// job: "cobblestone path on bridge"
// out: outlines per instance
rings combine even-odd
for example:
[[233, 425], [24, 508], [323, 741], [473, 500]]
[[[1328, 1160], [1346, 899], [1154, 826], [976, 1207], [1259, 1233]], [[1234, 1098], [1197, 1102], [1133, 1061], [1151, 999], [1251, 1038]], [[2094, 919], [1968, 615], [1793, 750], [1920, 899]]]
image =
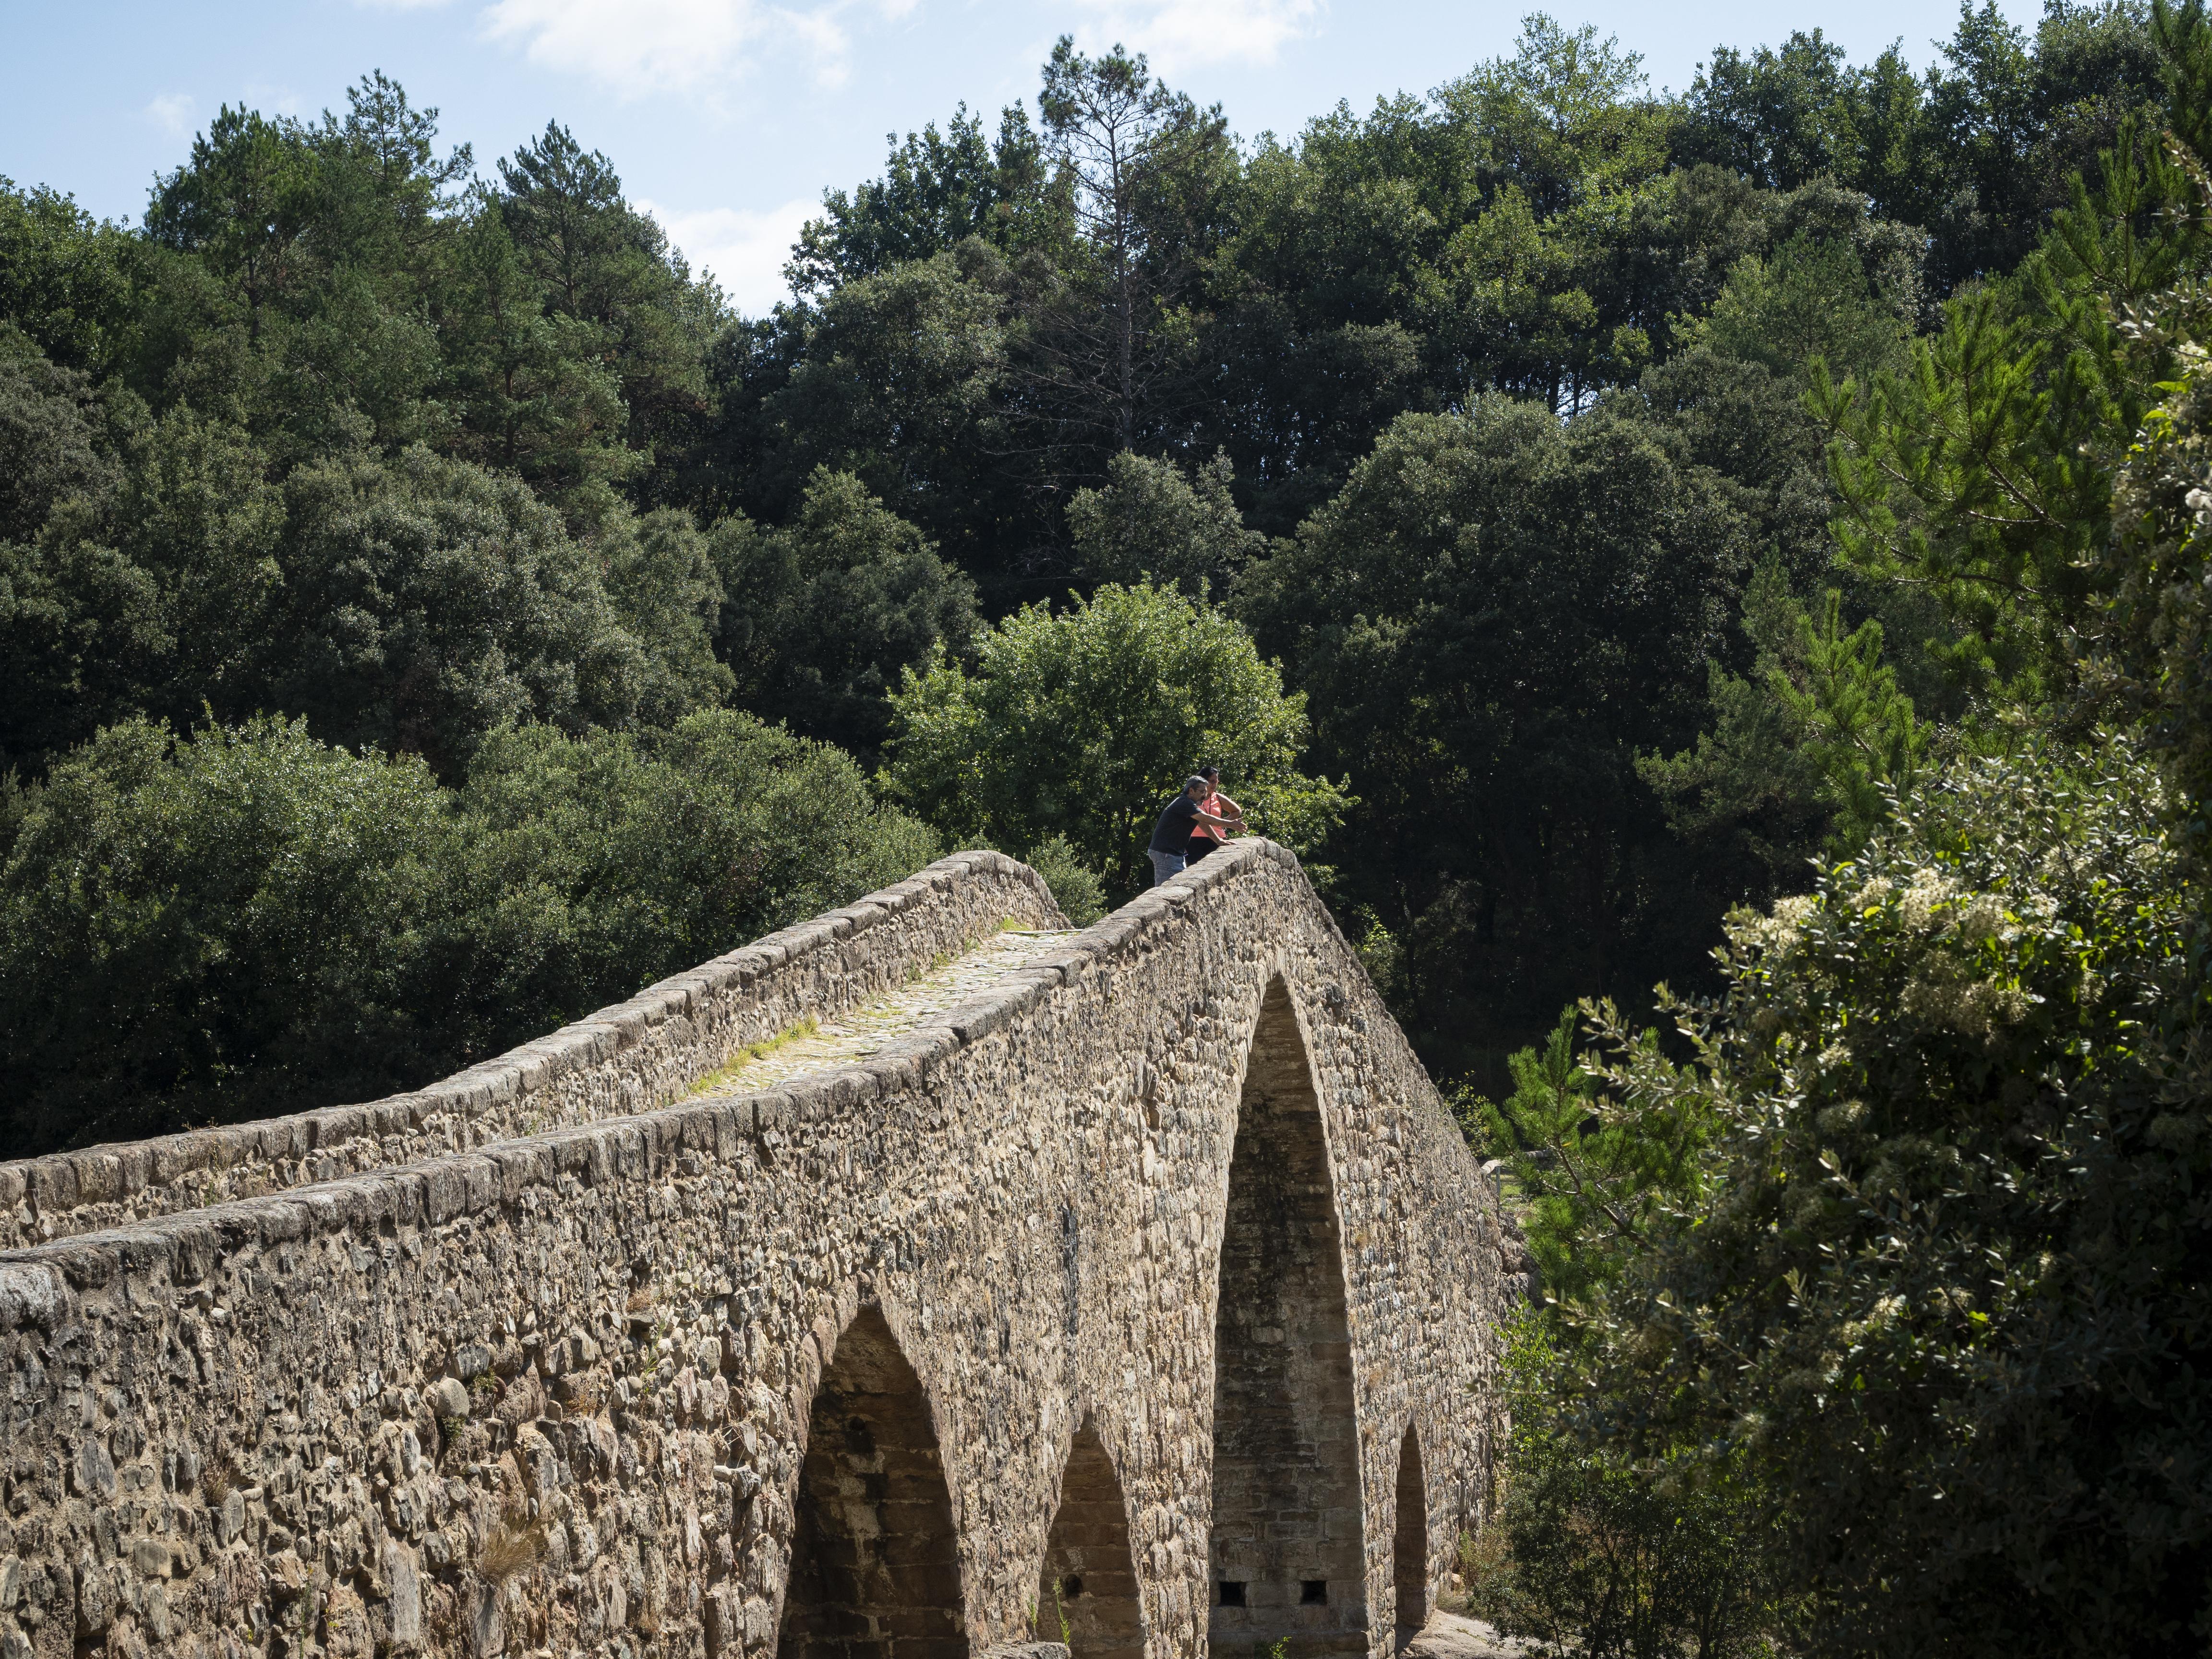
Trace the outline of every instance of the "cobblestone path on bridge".
[[872, 1055], [884, 1044], [976, 998], [1034, 957], [1073, 935], [1073, 931], [1008, 929], [994, 935], [879, 1000], [814, 1025], [783, 1034], [700, 1083], [693, 1094], [704, 1097], [758, 1092], [799, 1076], [854, 1063]]

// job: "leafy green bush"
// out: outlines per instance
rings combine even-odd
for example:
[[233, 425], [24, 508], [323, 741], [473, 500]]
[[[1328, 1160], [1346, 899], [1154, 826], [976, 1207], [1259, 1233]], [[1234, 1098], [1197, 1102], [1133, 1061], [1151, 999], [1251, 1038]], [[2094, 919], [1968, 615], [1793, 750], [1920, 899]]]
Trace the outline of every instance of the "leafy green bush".
[[1734, 864], [1761, 870], [1765, 892], [1785, 891], [1799, 881], [1814, 825], [1825, 826], [1831, 856], [1849, 856], [1887, 816], [1892, 802], [1925, 767], [1932, 732], [1899, 688], [1896, 668], [1884, 660], [1884, 629], [1874, 617], [1845, 633], [1839, 590], [1827, 590], [1819, 620], [1790, 592], [1779, 562], [1768, 560], [1745, 593], [1745, 629], [1758, 649], [1752, 677], [1743, 679], [1708, 664], [1715, 728], [1699, 733], [1694, 748], [1672, 757], [1638, 756], [1636, 771], [1664, 799], [1669, 824], [1686, 843], [1734, 854]]
[[[1650, 1658], [1768, 1653], [1779, 1625], [1771, 1574], [1773, 1524], [1739, 1458], [1716, 1467], [1694, 1445], [1593, 1432], [1581, 1417], [1590, 1366], [1579, 1316], [1608, 1291], [1703, 1187], [1716, 1118], [1702, 1098], [1677, 1092], [1620, 1095], [1602, 1091], [1575, 1051], [1578, 1011], [1566, 1010], [1545, 1046], [1509, 1056], [1515, 1091], [1502, 1102], [1472, 1097], [1462, 1113], [1479, 1144], [1502, 1162], [1503, 1194], [1518, 1218], [1547, 1299], [1511, 1316], [1498, 1401], [1510, 1425], [1500, 1502], [1479, 1543], [1471, 1598], [1475, 1609], [1508, 1632], [1592, 1654]], [[1656, 1076], [1671, 1075], [1653, 1032], [1637, 1040]], [[1581, 1011], [1601, 1024], [1619, 1021], [1609, 1004]]]
[[1859, 252], [1846, 240], [1820, 239], [1802, 231], [1765, 258], [1748, 253], [1737, 262], [1707, 318], [1692, 326], [1718, 349], [1748, 361], [1759, 362], [1780, 374], [1796, 374], [1815, 356], [1838, 368], [1868, 370], [1896, 367], [1905, 356], [1914, 294], [1873, 293]]
[[805, 736], [837, 743], [872, 763], [886, 734], [885, 694], [903, 668], [926, 666], [936, 649], [958, 656], [968, 651], [976, 624], [974, 587], [914, 526], [890, 511], [854, 475], [816, 468], [790, 524], [770, 531], [736, 515], [715, 527], [711, 541], [728, 599], [721, 612], [720, 648], [735, 673], [738, 697], [744, 706]]
[[0, 322], [0, 543], [33, 539], [57, 502], [77, 495], [98, 496], [114, 484], [115, 462], [102, 448], [101, 400], [82, 375], [53, 366], [12, 323]]
[[542, 720], [570, 730], [665, 722], [726, 696], [731, 675], [713, 656], [710, 629], [723, 595], [701, 538], [683, 514], [608, 514], [590, 541], [572, 538], [562, 518], [519, 479], [412, 448], [386, 465], [338, 459], [299, 468], [286, 483], [284, 534], [276, 556], [283, 594], [256, 654], [268, 663], [258, 690], [329, 740], [425, 753], [445, 778], [461, 776], [483, 736], [504, 721]]
[[1739, 866], [1696, 867], [1676, 856], [1634, 764], [1638, 751], [1673, 752], [1692, 742], [1707, 710], [1707, 661], [1732, 656], [1729, 632], [1759, 530], [1755, 520], [1640, 402], [1616, 397], [1564, 423], [1544, 404], [1483, 395], [1454, 415], [1406, 414], [1387, 428], [1336, 495], [1247, 571], [1235, 607], [1312, 702], [1315, 763], [1346, 775], [1365, 805], [1341, 863], [1346, 896], [1370, 908], [1401, 946], [1400, 1017], [1428, 1036], [1431, 1064], [1462, 1066], [1540, 1034], [1561, 1004], [1583, 993], [1638, 995], [1674, 961], [1694, 964], [1717, 919], [1745, 890]]
[[2203, 1198], [2212, 1173], [2212, 1094], [2190, 1013], [2186, 925], [2199, 899], [2160, 830], [2167, 804], [2159, 780], [2117, 738], [2091, 758], [2048, 753], [1959, 766], [1915, 797], [1860, 859], [1825, 872], [1815, 894], [1731, 920], [1723, 1002], [1680, 1010], [1697, 1063], [1681, 1069], [1607, 1020], [1602, 1081], [1621, 1101], [1712, 1117], [1717, 1130], [1705, 1197], [1683, 1207], [1585, 1324], [1579, 1431], [1659, 1449], [1704, 1444], [1717, 1468], [1746, 1468], [1784, 1527], [1784, 1589], [1806, 1599], [1809, 1654], [2196, 1653], [2212, 1626], [2212, 1224]]
[[893, 692], [890, 780], [901, 797], [948, 834], [1028, 848], [1062, 836], [1083, 863], [1103, 874], [1108, 890], [1126, 896], [1150, 880], [1143, 853], [1157, 814], [1190, 771], [1210, 760], [1223, 768], [1224, 783], [1259, 831], [1301, 850], [1314, 844], [1351, 805], [1340, 787], [1296, 769], [1307, 732], [1304, 696], [1284, 693], [1280, 673], [1236, 622], [1206, 602], [1142, 583], [1127, 587], [1109, 584], [1058, 615], [1039, 602], [981, 634], [974, 672], [941, 658]]
[[420, 759], [355, 754], [314, 741], [301, 722], [265, 720], [178, 738], [144, 721], [112, 728], [58, 764], [46, 783], [8, 793], [0, 821], [0, 1157], [307, 1108], [416, 1086], [629, 994], [648, 982], [901, 878], [938, 854], [937, 838], [917, 821], [879, 804], [851, 758], [738, 713], [690, 715], [667, 731], [568, 736], [545, 726], [501, 728], [483, 742], [465, 788], [443, 792]]
[[1106, 908], [1103, 884], [1095, 871], [1083, 864], [1066, 836], [1054, 835], [1030, 849], [1024, 858], [1043, 878], [1064, 915], [1076, 927], [1086, 927], [1103, 915]]
[[939, 841], [916, 820], [882, 805], [850, 757], [732, 710], [690, 715], [665, 732], [592, 732], [573, 741], [544, 726], [511, 727], [489, 738], [456, 801], [457, 846], [448, 879], [468, 899], [437, 941], [441, 959], [426, 964], [422, 1007], [444, 1006], [447, 1052], [482, 1057], [769, 932], [902, 878], [939, 855]]
[[173, 1129], [211, 1114], [242, 1116], [381, 1093], [395, 1077], [421, 1074], [436, 1051], [412, 969], [412, 951], [451, 900], [443, 878], [453, 829], [436, 782], [419, 759], [359, 758], [311, 739], [302, 724], [267, 721], [175, 739], [158, 726], [136, 720], [102, 732], [14, 803], [12, 838], [0, 852], [0, 1075], [5, 1075], [4, 1152], [9, 1155]]
[[[15, 694], [0, 700], [0, 755], [35, 766], [134, 713], [184, 726], [206, 715], [233, 724], [272, 708], [303, 717], [323, 740], [425, 755], [443, 780], [459, 779], [485, 733], [506, 720], [544, 720], [569, 730], [661, 724], [726, 700], [732, 678], [713, 649], [724, 592], [706, 542], [683, 512], [608, 510], [581, 536], [519, 478], [411, 447], [386, 461], [355, 452], [295, 466], [281, 486], [267, 482], [271, 459], [242, 428], [178, 407], [131, 436], [112, 477], [78, 477], [33, 542], [0, 544], [0, 659]], [[30, 485], [60, 491], [82, 457], [40, 460]], [[40, 423], [54, 428], [57, 392], [41, 407]], [[0, 428], [8, 425], [9, 386], [0, 380]]]
[[1523, 1310], [1509, 1328], [1503, 1402], [1511, 1420], [1504, 1483], [1497, 1511], [1476, 1547], [1469, 1606], [1505, 1632], [1599, 1659], [1728, 1659], [1773, 1653], [1780, 1619], [1771, 1580], [1773, 1522], [1737, 1464], [1716, 1467], [1688, 1448], [1639, 1461], [1614, 1445], [1585, 1443], [1567, 1419], [1573, 1397], [1559, 1387], [1575, 1373], [1554, 1350], [1553, 1322], [1540, 1310]]
[[[2179, 368], [2136, 432], [2118, 478], [2114, 502], [2115, 533], [2104, 555], [2113, 599], [2099, 627], [2101, 671], [2132, 713], [2148, 719], [2153, 743], [2171, 767], [2172, 779], [2196, 800], [2212, 799], [2212, 595], [2206, 579], [2212, 556], [2212, 355], [2203, 342], [2212, 337], [2212, 303], [2200, 288], [2186, 305], [2172, 304], [2152, 321], [2156, 333], [2194, 332], [2173, 343]], [[2212, 210], [2212, 178], [2198, 173], [2201, 199]]]
[[[1702, 1158], [1713, 1120], [1694, 1100], [1644, 1101], [1642, 1110], [1627, 1110], [1601, 1096], [1573, 1050], [1578, 1012], [1565, 1010], [1543, 1049], [1518, 1050], [1507, 1059], [1516, 1090], [1500, 1103], [1478, 1097], [1473, 1102], [1475, 1127], [1486, 1149], [1504, 1160], [1511, 1197], [1547, 1292], [1561, 1300], [1580, 1299], [1613, 1280], [1669, 1210], [1694, 1196], [1704, 1171]], [[1590, 1012], [1600, 1018], [1614, 1018], [1609, 1006], [1598, 1004]]]
[[1265, 549], [1265, 538], [1246, 529], [1231, 492], [1234, 470], [1223, 452], [1188, 478], [1176, 464], [1124, 452], [1110, 458], [1105, 488], [1078, 489], [1069, 501], [1067, 515], [1077, 563], [1090, 581], [1149, 581], [1202, 594], [1209, 586], [1224, 591], [1250, 558]]

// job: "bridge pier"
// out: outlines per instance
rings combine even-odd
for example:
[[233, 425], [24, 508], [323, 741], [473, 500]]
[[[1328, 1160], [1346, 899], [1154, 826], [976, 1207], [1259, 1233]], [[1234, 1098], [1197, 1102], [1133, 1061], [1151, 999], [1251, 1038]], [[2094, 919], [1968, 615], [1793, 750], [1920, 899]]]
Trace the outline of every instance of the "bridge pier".
[[1289, 1659], [1364, 1659], [1369, 1650], [1369, 1614], [1356, 1403], [1341, 1247], [1328, 1145], [1310, 1058], [1283, 980], [1277, 978], [1263, 992], [1237, 1100], [1214, 1298], [1210, 1650], [1219, 1655], [1285, 1655]]
[[1036, 1601], [1036, 1627], [1045, 1637], [1063, 1641], [1074, 1659], [1144, 1659], [1145, 1634], [1138, 1577], [1130, 1546], [1127, 1502], [1121, 1483], [1093, 1425], [1086, 1419], [1072, 1437], [1047, 1544]]

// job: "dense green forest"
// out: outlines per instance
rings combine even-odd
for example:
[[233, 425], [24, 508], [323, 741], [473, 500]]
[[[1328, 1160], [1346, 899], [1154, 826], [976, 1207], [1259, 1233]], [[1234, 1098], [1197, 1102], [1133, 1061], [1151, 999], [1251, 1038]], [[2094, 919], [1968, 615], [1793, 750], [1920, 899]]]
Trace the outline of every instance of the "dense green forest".
[[[2021, 150], [2001, 166], [2023, 205], [1977, 269], [1948, 267], [1941, 216], [1930, 216], [1920, 324], [1876, 352], [1834, 301], [1805, 308], [1800, 404], [1826, 448], [1806, 565], [1781, 544], [1739, 591], [1748, 671], [1716, 651], [1694, 744], [1634, 762], [1686, 846], [1717, 834], [1749, 863], [1804, 843], [1781, 807], [1820, 804], [1821, 848], [1808, 884], [1727, 915], [1713, 981], [1681, 979], [1656, 1004], [1586, 996], [1506, 1066], [1511, 1088], [1462, 1096], [1468, 1124], [1522, 1214], [1543, 1294], [1517, 1321], [1498, 1398], [1513, 1452], [1492, 1522], [1468, 1558], [1477, 1605], [1510, 1627], [1599, 1655], [2197, 1655], [2212, 1637], [2212, 1077], [2207, 1061], [2212, 684], [2212, 36], [2201, 5], [2159, 6], [2149, 17], [2159, 103], [2119, 118], [2054, 198]], [[1755, 289], [1735, 269], [1702, 320], [1701, 346], [1724, 348]], [[1692, 359], [1693, 346], [1640, 377], [1645, 392]], [[1793, 281], [1780, 252], [1765, 263], [1769, 293]], [[1347, 495], [1299, 529], [1303, 549]]]
[[1712, 53], [1686, 93], [1659, 98], [1615, 44], [1534, 15], [1511, 53], [1437, 88], [1249, 140], [1126, 57], [1055, 50], [1033, 101], [895, 139], [882, 175], [830, 195], [792, 252], [794, 303], [747, 319], [685, 267], [602, 156], [559, 124], [486, 171], [380, 73], [316, 122], [224, 109], [127, 227], [94, 222], [52, 186], [0, 188], [0, 1155], [372, 1096], [447, 1072], [964, 843], [1030, 856], [1079, 919], [1135, 890], [1152, 811], [1204, 760], [1310, 869], [1526, 1220], [1537, 1281], [1492, 1401], [1513, 1456], [1464, 1565], [1477, 1607], [1510, 1627], [1602, 1656], [2193, 1654], [2212, 1639], [2212, 923], [2204, 901], [2212, 763], [2212, 33], [2202, 3], [2050, 4], [2033, 33], [1968, 8], [1932, 68], [1852, 63], [1818, 34]]
[[[398, 1088], [521, 1038], [954, 839], [1039, 848], [1122, 896], [1141, 878], [1141, 819], [1182, 772], [1208, 758], [1310, 861], [1437, 1069], [1484, 1081], [1570, 997], [1708, 984], [1723, 913], [1808, 884], [1810, 856], [1855, 833], [1951, 731], [2033, 672], [2007, 629], [1835, 546], [1838, 491], [1808, 375], [1879, 374], [1962, 303], [2027, 329], [2048, 228], [2106, 151], [2153, 167], [2165, 91], [2149, 19], [2138, 9], [2055, 5], [2033, 36], [1972, 10], [1924, 75], [1893, 52], [1859, 66], [1817, 35], [1713, 56], [1685, 95], [1660, 100], [1612, 42], [1533, 16], [1515, 52], [1436, 88], [1250, 142], [1122, 56], [1055, 52], [1034, 102], [908, 135], [878, 179], [830, 194], [792, 255], [798, 303], [740, 318], [626, 199], [613, 163], [558, 125], [485, 169], [380, 73], [313, 122], [226, 108], [154, 187], [139, 228], [94, 222], [46, 185], [0, 194], [0, 1029], [15, 1149]], [[691, 846], [678, 888], [641, 827], [760, 813], [788, 829]], [[607, 767], [638, 808], [532, 835]]]

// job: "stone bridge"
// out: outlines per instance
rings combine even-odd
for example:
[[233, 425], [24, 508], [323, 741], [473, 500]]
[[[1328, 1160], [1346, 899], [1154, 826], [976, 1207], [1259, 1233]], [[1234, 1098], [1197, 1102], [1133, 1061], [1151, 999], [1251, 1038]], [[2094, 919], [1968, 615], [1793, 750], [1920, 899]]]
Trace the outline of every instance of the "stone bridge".
[[952, 1659], [1040, 1640], [1085, 1659], [1382, 1659], [1422, 1623], [1486, 1503], [1496, 1428], [1484, 1394], [1504, 1282], [1496, 1201], [1414, 1056], [1289, 853], [1255, 841], [1213, 857], [1081, 933], [1070, 932], [1035, 873], [994, 853], [964, 854], [425, 1091], [363, 1105], [0, 1166], [0, 1659], [87, 1655], [668, 1654], [828, 1659]]

